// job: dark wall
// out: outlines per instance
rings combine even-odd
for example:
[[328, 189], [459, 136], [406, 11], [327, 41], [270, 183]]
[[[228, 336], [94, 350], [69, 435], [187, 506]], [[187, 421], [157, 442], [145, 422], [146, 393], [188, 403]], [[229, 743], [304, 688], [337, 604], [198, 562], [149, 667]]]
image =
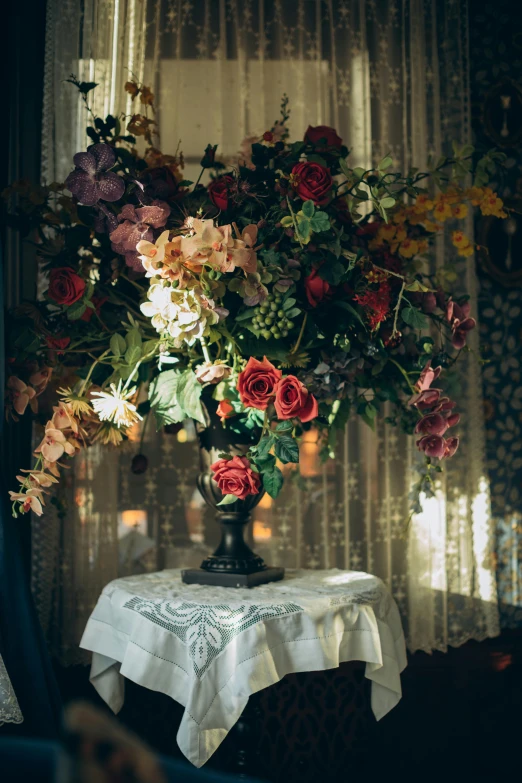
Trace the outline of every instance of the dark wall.
[[522, 383], [521, 369], [522, 355], [521, 339], [522, 333], [522, 3], [509, 0], [491, 2], [473, 0], [470, 4], [470, 27], [472, 118], [475, 145], [479, 150], [497, 147], [508, 155], [505, 164], [497, 169], [494, 185], [511, 211], [509, 219], [483, 218], [477, 224], [477, 237], [480, 244], [490, 247], [478, 253], [480, 292], [479, 312], [483, 357], [486, 363], [483, 368], [487, 443], [487, 465], [491, 483], [492, 508], [497, 530], [497, 565], [502, 621], [505, 626], [522, 625], [522, 605], [513, 593], [512, 574], [514, 565], [522, 568]]

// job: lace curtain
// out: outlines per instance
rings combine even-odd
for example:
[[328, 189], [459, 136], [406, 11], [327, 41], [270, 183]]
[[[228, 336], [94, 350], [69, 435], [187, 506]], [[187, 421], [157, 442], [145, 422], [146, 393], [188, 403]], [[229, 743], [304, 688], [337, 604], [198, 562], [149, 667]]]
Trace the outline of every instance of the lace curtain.
[[[430, 154], [440, 155], [450, 140], [469, 142], [469, 104], [466, 3], [440, 0], [188, 0], [48, 0], [46, 87], [43, 135], [43, 178], [62, 180], [70, 170], [72, 154], [86, 146], [85, 112], [74, 91], [62, 82], [72, 71], [84, 80], [100, 82], [93, 99], [96, 114], [133, 112], [123, 85], [130, 74], [152, 86], [157, 98], [157, 119], [163, 151], [175, 150], [180, 140], [187, 162], [185, 175], [192, 180], [206, 143], [217, 143], [225, 160], [235, 155], [244, 136], [262, 132], [275, 121], [283, 92], [290, 96], [290, 135], [299, 138], [308, 124], [333, 124], [352, 149], [353, 163], [366, 166], [390, 152], [398, 166], [425, 166]], [[428, 651], [498, 634], [498, 617], [492, 557], [493, 541], [484, 455], [480, 370], [471, 353], [462, 361], [459, 394], [463, 416], [461, 449], [445, 470], [436, 493], [407, 527], [410, 488], [418, 458], [410, 438], [378, 421], [375, 433], [360, 421], [351, 421], [337, 445], [337, 459], [322, 466], [313, 434], [302, 446], [301, 478], [287, 481], [283, 496], [274, 504], [266, 497], [257, 509], [251, 533], [257, 551], [270, 563], [290, 567], [361, 569], [382, 576], [399, 604], [410, 649]], [[217, 540], [217, 527], [194, 487], [198, 461], [194, 430], [188, 425], [176, 433], [155, 432], [151, 420], [115, 453], [93, 448], [77, 457], [59, 504], [34, 522], [33, 586], [41, 617], [55, 651], [66, 663], [81, 660], [77, 643], [103, 585], [118, 575], [197, 564]], [[472, 262], [460, 265], [460, 280], [476, 306], [476, 281]], [[149, 470], [139, 477], [130, 473], [130, 459], [140, 450], [149, 457]], [[433, 266], [443, 262], [444, 240], [434, 253]]]

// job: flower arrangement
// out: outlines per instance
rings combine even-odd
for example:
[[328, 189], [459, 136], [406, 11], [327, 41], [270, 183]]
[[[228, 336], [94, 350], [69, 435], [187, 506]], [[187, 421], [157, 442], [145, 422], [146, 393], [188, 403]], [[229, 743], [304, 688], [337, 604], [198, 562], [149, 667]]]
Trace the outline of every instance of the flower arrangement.
[[[40, 396], [51, 381], [57, 401], [35, 454], [36, 465], [19, 476], [20, 489], [11, 493], [14, 511], [41, 513], [45, 491], [58, 480], [64, 461], [89, 443], [119, 444], [140, 418], [153, 412], [159, 427], [191, 418], [204, 426], [212, 409], [226, 428], [250, 441], [247, 454], [241, 457], [223, 453], [211, 467], [226, 504], [264, 489], [275, 498], [283, 485], [282, 465], [299, 462], [299, 436], [312, 426], [320, 432], [325, 457], [334, 452], [336, 434], [354, 413], [372, 427], [384, 403], [390, 402], [397, 412], [390, 420], [414, 435], [427, 464], [422, 486], [428, 487], [440, 461], [453, 456], [459, 444], [453, 430], [460, 420], [453, 401], [433, 384], [456, 363], [475, 324], [467, 297], [450, 292], [457, 262], [468, 263], [475, 246], [458, 226], [471, 208], [505, 218], [503, 203], [487, 185], [489, 170], [502, 154], [491, 151], [473, 167], [473, 148], [454, 145], [453, 156], [434, 161], [427, 172], [396, 173], [388, 155], [373, 169], [349, 166], [348, 149], [332, 127], [309, 127], [301, 140], [288, 140], [288, 101], [283, 99], [280, 119], [263, 136], [246, 138], [233, 166], [216, 160], [216, 147], [208, 144], [200, 165], [211, 174], [208, 185], [183, 179], [183, 155], [165, 155], [155, 146], [153, 95], [148, 88], [132, 80], [125, 87], [141, 108], [130, 118], [95, 118], [87, 131], [92, 146], [74, 156], [74, 169], [63, 183], [37, 187], [17, 182], [5, 195], [18, 201], [13, 221], [36, 241], [40, 264], [48, 282], [43, 298], [17, 308], [10, 333], [6, 412], [15, 418], [36, 410]], [[429, 273], [427, 255], [432, 239], [450, 222], [455, 253], [436, 274]], [[88, 106], [88, 93], [97, 85], [72, 79]], [[137, 151], [137, 137], [142, 137], [144, 152]]]

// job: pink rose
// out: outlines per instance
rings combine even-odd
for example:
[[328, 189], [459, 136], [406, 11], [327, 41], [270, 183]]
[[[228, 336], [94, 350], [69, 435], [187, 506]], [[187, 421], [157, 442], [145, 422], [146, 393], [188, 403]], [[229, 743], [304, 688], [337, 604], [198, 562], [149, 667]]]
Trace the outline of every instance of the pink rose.
[[294, 418], [298, 418], [302, 423], [307, 422], [317, 417], [318, 413], [318, 403], [314, 396], [310, 393], [302, 382], [292, 374], [282, 379], [278, 382], [275, 390], [275, 407], [278, 419], [282, 420]]
[[223, 458], [210, 466], [214, 474], [214, 479], [223, 495], [230, 494], [234, 495], [239, 499], [243, 500], [249, 495], [255, 495], [259, 493], [261, 489], [261, 480], [260, 475], [252, 470], [249, 460], [245, 457], [236, 456], [229, 460]]
[[237, 386], [241, 400], [246, 407], [254, 408], [265, 411], [275, 394], [275, 388], [282, 375], [281, 371], [276, 369], [265, 357], [260, 361], [251, 356], [244, 370], [239, 374]]

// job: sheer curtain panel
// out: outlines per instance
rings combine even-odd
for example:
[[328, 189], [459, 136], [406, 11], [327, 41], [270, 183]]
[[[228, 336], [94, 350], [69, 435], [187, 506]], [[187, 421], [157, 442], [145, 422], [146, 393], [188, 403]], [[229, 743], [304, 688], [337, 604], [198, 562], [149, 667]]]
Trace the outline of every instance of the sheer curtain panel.
[[[446, 0], [202, 0], [49, 0], [42, 175], [46, 181], [65, 179], [74, 153], [87, 147], [85, 110], [73, 88], [63, 82], [73, 72], [82, 80], [99, 82], [93, 98], [95, 114], [131, 114], [130, 98], [122, 86], [131, 75], [151, 86], [156, 97], [161, 149], [173, 153], [179, 144], [186, 158], [185, 176], [194, 180], [205, 145], [216, 142], [223, 160], [232, 161], [246, 135], [263, 133], [276, 120], [282, 94], [290, 96], [290, 134], [299, 139], [309, 123], [334, 125], [351, 149], [354, 163], [365, 166], [390, 153], [398, 167], [425, 166], [430, 155], [440, 155], [453, 139], [466, 144], [470, 138], [466, 3]], [[443, 474], [435, 497], [425, 501], [423, 512], [408, 523], [410, 489], [418, 459], [410, 439], [380, 421], [374, 433], [358, 420], [350, 423], [338, 444], [337, 459], [322, 466], [313, 434], [302, 445], [301, 478], [290, 483], [275, 505], [266, 497], [258, 508], [252, 534], [257, 551], [274, 564], [291, 567], [360, 569], [380, 575], [394, 594], [401, 611], [410, 648], [428, 651], [498, 634], [498, 618], [492, 557], [493, 539], [484, 461], [480, 368], [472, 352], [464, 357], [459, 375], [462, 447]], [[57, 653], [70, 662], [78, 658], [78, 638], [103, 586], [120, 573], [196, 564], [216, 539], [217, 528], [194, 488], [198, 458], [193, 429], [188, 425], [176, 434], [156, 433], [150, 421], [143, 437], [143, 450], [149, 459], [149, 471], [140, 477], [130, 473], [130, 460], [139, 448], [140, 432], [119, 452], [106, 453], [93, 449], [77, 458], [60, 518], [54, 511], [35, 521], [33, 583], [41, 615]], [[476, 312], [476, 282], [472, 260], [463, 260], [458, 269]], [[433, 255], [434, 268], [443, 261], [443, 242]]]

